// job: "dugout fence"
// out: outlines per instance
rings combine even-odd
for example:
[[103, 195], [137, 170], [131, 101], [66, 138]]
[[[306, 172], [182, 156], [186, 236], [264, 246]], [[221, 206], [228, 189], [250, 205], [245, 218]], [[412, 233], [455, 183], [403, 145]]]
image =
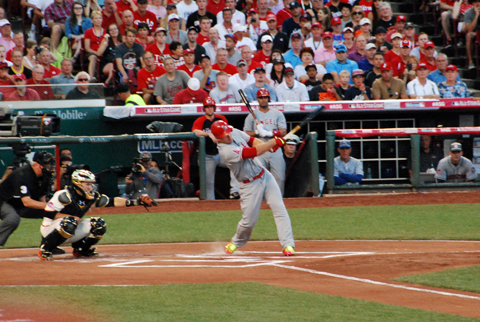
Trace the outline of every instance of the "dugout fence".
[[[392, 191], [418, 191], [441, 190], [453, 190], [478, 189], [480, 186], [480, 182], [454, 183], [444, 183], [428, 182], [423, 180], [424, 174], [420, 172], [420, 135], [457, 137], [460, 135], [480, 135], [480, 127], [468, 127], [446, 128], [441, 127], [439, 128], [400, 128], [378, 129], [346, 129], [327, 131], [326, 138], [326, 176], [328, 193], [344, 193], [367, 192]], [[333, 161], [336, 156], [336, 150], [337, 142], [345, 138], [353, 142], [357, 139], [367, 137], [410, 137], [411, 178], [409, 184], [369, 184], [361, 183], [360, 185], [344, 186], [334, 186], [334, 163]]]

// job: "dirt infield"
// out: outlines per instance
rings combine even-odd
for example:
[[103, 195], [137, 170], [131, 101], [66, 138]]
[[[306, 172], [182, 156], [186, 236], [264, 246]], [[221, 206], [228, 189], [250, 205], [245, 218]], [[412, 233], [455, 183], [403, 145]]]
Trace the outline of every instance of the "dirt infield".
[[[394, 277], [425, 273], [480, 264], [480, 241], [297, 241], [297, 257], [283, 257], [279, 242], [251, 242], [230, 256], [223, 253], [224, 244], [212, 243], [125, 245], [99, 245], [101, 256], [95, 259], [74, 259], [71, 254], [56, 256], [53, 262], [44, 262], [36, 257], [36, 249], [0, 249], [0, 265], [3, 277], [0, 281], [0, 285], [141, 285], [150, 284], [239, 282], [254, 281], [282, 287], [359, 299], [465, 316], [480, 318], [480, 294], [442, 289], [391, 281]], [[286, 199], [286, 205], [290, 208], [378, 205], [466, 203], [479, 202], [480, 192], [443, 193], [353, 196], [316, 198]], [[152, 211], [199, 211], [240, 209], [238, 201], [173, 201], [163, 202]], [[124, 209], [109, 208], [100, 210], [104, 214], [132, 212], [138, 213], [138, 206]], [[74, 270], [76, 274], [57, 274]], [[71, 247], [65, 247], [69, 253]], [[78, 270], [80, 262], [82, 270]]]

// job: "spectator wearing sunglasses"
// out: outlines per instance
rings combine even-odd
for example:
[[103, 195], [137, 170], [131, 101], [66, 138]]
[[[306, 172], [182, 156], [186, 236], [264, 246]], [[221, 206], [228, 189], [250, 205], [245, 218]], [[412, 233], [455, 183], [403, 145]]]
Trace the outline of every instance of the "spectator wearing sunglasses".
[[89, 88], [90, 77], [88, 73], [82, 71], [78, 73], [75, 77], [75, 83], [78, 85], [68, 93], [66, 97], [67, 100], [71, 100], [92, 99], [101, 99], [98, 93], [92, 89]]
[[375, 100], [400, 99], [408, 99], [408, 95], [406, 91], [405, 83], [403, 81], [393, 77], [393, 67], [388, 63], [383, 63], [380, 68], [381, 72], [381, 77], [373, 82], [372, 92], [374, 101]]

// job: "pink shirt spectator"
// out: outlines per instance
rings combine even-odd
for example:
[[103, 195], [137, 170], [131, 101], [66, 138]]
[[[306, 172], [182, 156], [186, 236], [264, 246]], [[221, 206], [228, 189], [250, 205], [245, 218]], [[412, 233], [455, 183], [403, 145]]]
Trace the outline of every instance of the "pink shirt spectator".
[[39, 95], [35, 90], [27, 88], [24, 96], [20, 96], [19, 94], [16, 90], [9, 95], [7, 96], [6, 101], [39, 101], [41, 100]]
[[315, 63], [319, 63], [323, 61], [328, 61], [336, 59], [335, 53], [335, 49], [333, 46], [331, 52], [324, 48], [326, 47], [321, 47], [315, 51], [315, 60], [314, 58]]
[[16, 45], [13, 40], [12, 38], [8, 38], [0, 37], [0, 45], [4, 46], [7, 52], [16, 47]]
[[167, 15], [167, 11], [165, 7], [161, 6], [158, 9], [156, 6], [152, 5], [148, 5], [147, 7], [147, 11], [149, 11], [155, 14], [157, 19], [163, 18]]

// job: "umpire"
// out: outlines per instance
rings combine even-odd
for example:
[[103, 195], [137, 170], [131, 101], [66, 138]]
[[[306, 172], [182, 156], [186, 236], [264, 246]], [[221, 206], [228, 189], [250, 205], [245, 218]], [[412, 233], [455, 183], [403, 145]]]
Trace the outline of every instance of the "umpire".
[[28, 218], [43, 218], [45, 215], [44, 209], [47, 204], [45, 197], [48, 191], [55, 165], [55, 159], [53, 155], [45, 151], [40, 151], [35, 153], [32, 162], [15, 170], [4, 180], [0, 183], [0, 246], [4, 246], [9, 236], [15, 231], [19, 224], [21, 217]]

